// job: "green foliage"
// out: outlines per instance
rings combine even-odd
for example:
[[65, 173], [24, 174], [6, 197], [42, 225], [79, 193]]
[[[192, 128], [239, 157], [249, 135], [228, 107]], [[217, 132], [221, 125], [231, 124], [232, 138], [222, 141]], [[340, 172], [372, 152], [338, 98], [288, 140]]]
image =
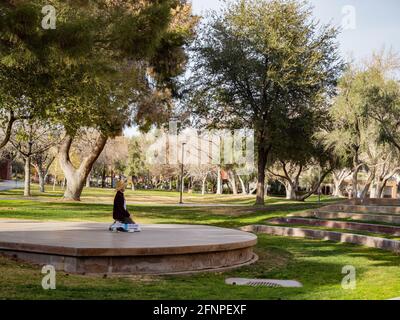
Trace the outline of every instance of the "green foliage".
[[[160, 101], [152, 98], [160, 88], [164, 91], [168, 81], [184, 70], [180, 67], [186, 62], [186, 56], [176, 62], [170, 54], [162, 58], [159, 51], [164, 51], [165, 43], [169, 45], [171, 51], [178, 50], [190, 40], [197, 18], [190, 16], [190, 7], [185, 0], [135, 1], [116, 2], [107, 0], [91, 2], [87, 1], [48, 1], [37, 0], [31, 1], [6, 2], [0, 5], [0, 25], [4, 27], [0, 35], [0, 87], [7, 83], [18, 88], [8, 96], [0, 94], [13, 104], [24, 97], [28, 98], [41, 115], [63, 125], [68, 133], [73, 135], [81, 127], [94, 127], [108, 136], [118, 135], [124, 126], [130, 124], [133, 114], [145, 114], [139, 110], [150, 101], [154, 109], [159, 110], [158, 114], [162, 115], [162, 108], [172, 96]], [[55, 30], [45, 30], [41, 28], [42, 6], [50, 4], [56, 8], [57, 22]], [[170, 69], [157, 66], [156, 62], [161, 65], [171, 65]], [[173, 68], [173, 64], [179, 64], [179, 70]], [[181, 28], [175, 27], [182, 21]], [[153, 66], [152, 77], [149, 72]], [[150, 121], [157, 121], [156, 116]], [[36, 110], [32, 115], [37, 115]]]
[[400, 151], [400, 128], [399, 124], [400, 112], [400, 86], [398, 80], [389, 74], [387, 69], [383, 66], [375, 63], [364, 73], [365, 81], [363, 89], [363, 97], [364, 97], [362, 105], [364, 113], [373, 119], [377, 122], [377, 136], [381, 143], [388, 143], [399, 151]]
[[[321, 25], [313, 19], [310, 7], [305, 3], [292, 0], [237, 0], [228, 4], [222, 14], [213, 13], [199, 31], [200, 35], [192, 50], [194, 61], [192, 82], [193, 86], [189, 88], [188, 103], [200, 118], [201, 124], [213, 128], [241, 129], [246, 128], [254, 129], [257, 149], [258, 177], [257, 203], [262, 205], [264, 193], [265, 170], [268, 157], [279, 158], [302, 157], [301, 161], [308, 161], [312, 153], [322, 148], [315, 148], [312, 135], [319, 120], [317, 115], [322, 111], [327, 100], [334, 95], [337, 80], [343, 68], [343, 64], [338, 54], [336, 40], [337, 30], [329, 25]], [[299, 155], [293, 152], [297, 145], [300, 149], [305, 144]], [[299, 137], [304, 137], [304, 141], [297, 143]], [[297, 132], [305, 133], [298, 137]], [[302, 131], [304, 125], [307, 130]]]
[[278, 128], [284, 130], [288, 119], [295, 119], [316, 106], [325, 97], [333, 94], [337, 77], [343, 65], [338, 57], [335, 42], [336, 30], [328, 26], [320, 26], [312, 20], [311, 12], [308, 7], [296, 1], [251, 1], [236, 1], [226, 7], [223, 15], [212, 14], [210, 22], [203, 26], [200, 36], [193, 49], [196, 90], [192, 98], [197, 112], [208, 120], [207, 124], [235, 127], [252, 127], [264, 132], [269, 144], [272, 137], [272, 131]]
[[339, 94], [330, 110], [330, 116], [332, 120], [330, 128], [319, 134], [325, 141], [325, 145], [329, 148], [333, 148], [336, 154], [341, 158], [343, 163], [352, 162], [354, 166], [361, 162], [364, 153], [369, 157], [373, 157], [373, 152], [380, 148], [383, 153], [387, 153], [387, 142], [396, 147], [396, 141], [400, 141], [398, 122], [400, 99], [400, 88], [398, 82], [389, 77], [384, 66], [380, 65], [375, 62], [368, 64], [363, 68], [349, 68], [339, 82], [338, 89]]
[[130, 177], [138, 177], [146, 174], [148, 169], [146, 163], [145, 147], [143, 141], [143, 137], [135, 138], [130, 139], [129, 146], [129, 156], [127, 165], [125, 170], [125, 174]]
[[359, 73], [351, 68], [348, 68], [346, 72], [340, 80], [338, 84], [338, 92], [339, 94], [335, 100], [333, 105], [329, 112], [332, 120], [332, 123], [328, 131], [324, 131], [318, 135], [325, 140], [325, 145], [329, 148], [333, 148], [336, 154], [343, 159], [349, 158], [352, 162], [354, 158], [358, 156], [365, 141], [366, 133], [371, 127], [371, 119], [366, 116], [363, 106], [363, 91], [366, 79], [363, 74]]

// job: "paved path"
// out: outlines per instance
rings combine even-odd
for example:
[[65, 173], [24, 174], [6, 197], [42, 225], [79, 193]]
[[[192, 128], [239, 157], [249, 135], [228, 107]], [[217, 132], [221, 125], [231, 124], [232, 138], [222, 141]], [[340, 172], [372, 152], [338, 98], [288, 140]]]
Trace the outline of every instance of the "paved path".
[[20, 181], [0, 181], [0, 191], [5, 191], [17, 188], [23, 188], [23, 183]]

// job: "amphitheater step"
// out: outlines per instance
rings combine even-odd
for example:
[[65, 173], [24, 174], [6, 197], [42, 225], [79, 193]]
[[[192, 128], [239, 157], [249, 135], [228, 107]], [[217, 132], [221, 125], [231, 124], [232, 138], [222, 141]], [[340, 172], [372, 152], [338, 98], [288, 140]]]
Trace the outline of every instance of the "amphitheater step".
[[377, 248], [390, 251], [397, 253], [400, 253], [400, 241], [381, 238], [363, 235], [330, 231], [299, 228], [284, 227], [278, 226], [256, 225], [252, 225], [241, 228], [242, 231], [265, 234], [279, 236], [307, 238], [332, 241], [337, 242], [355, 244], [373, 248]]
[[311, 212], [297, 213], [293, 214], [289, 214], [288, 217], [316, 218], [321, 219], [330, 219], [328, 220], [337, 219], [346, 219], [360, 221], [376, 222], [392, 224], [400, 224], [400, 216], [393, 215], [373, 214], [366, 214], [346, 212], [326, 211], [309, 211]]
[[279, 218], [265, 221], [269, 224], [273, 224], [280, 225], [284, 224], [289, 225], [305, 225], [317, 227], [323, 227], [333, 229], [338, 229], [358, 231], [364, 231], [368, 232], [375, 233], [385, 234], [393, 236], [400, 236], [400, 226], [379, 225], [375, 224], [360, 223], [343, 221], [339, 221], [325, 220], [305, 218], [289, 217]]
[[381, 214], [400, 215], [400, 207], [393, 206], [363, 205], [341, 204], [337, 204], [335, 205], [331, 205], [324, 207], [321, 211], [347, 212], [356, 213], [362, 213]]
[[375, 206], [391, 206], [400, 207], [400, 200], [398, 199], [354, 199], [350, 200], [346, 200], [346, 204], [352, 205], [356, 205]]

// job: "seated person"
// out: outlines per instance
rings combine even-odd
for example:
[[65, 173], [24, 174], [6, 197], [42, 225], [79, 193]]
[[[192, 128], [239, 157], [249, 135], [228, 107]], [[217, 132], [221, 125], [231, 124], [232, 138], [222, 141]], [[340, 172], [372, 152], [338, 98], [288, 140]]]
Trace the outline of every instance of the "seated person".
[[131, 216], [126, 207], [126, 201], [124, 195], [124, 194], [126, 187], [126, 183], [123, 181], [118, 181], [116, 188], [117, 192], [114, 200], [113, 215], [114, 220], [123, 224], [134, 224], [136, 223], [132, 220]]

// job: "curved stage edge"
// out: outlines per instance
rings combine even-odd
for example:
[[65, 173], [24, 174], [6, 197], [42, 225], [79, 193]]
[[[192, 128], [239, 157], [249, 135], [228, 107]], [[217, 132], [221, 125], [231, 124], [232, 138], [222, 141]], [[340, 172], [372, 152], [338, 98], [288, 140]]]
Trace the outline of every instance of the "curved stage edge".
[[152, 274], [157, 275], [194, 273], [198, 272], [223, 271], [248, 265], [258, 260], [253, 250], [258, 238], [253, 234], [237, 230], [206, 226], [190, 225], [143, 225], [141, 233], [114, 233], [107, 231], [109, 225], [98, 223], [86, 223], [11, 221], [0, 221], [0, 253], [19, 260], [41, 265], [53, 265], [56, 270], [74, 274], [140, 275]]

